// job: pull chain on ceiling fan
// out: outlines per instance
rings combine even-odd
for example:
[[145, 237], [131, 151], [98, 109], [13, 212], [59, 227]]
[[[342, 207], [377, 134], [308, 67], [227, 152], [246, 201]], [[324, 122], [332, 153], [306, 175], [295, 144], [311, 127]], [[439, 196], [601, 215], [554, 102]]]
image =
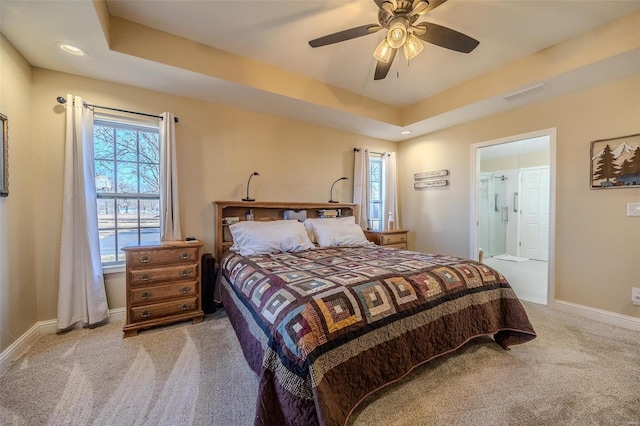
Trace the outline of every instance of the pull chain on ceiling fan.
[[434, 0], [430, 2], [425, 0], [374, 0], [378, 7], [378, 24], [365, 25], [330, 34], [310, 41], [310, 46], [315, 48], [348, 40], [375, 33], [383, 29], [388, 29], [387, 35], [378, 45], [373, 54], [377, 62], [374, 80], [384, 79], [388, 73], [398, 49], [402, 48], [405, 57], [408, 62], [421, 53], [424, 48], [423, 41], [463, 53], [469, 53], [477, 47], [479, 42], [471, 37], [446, 27], [431, 23], [423, 22], [416, 24], [420, 16], [426, 14], [448, 0]]

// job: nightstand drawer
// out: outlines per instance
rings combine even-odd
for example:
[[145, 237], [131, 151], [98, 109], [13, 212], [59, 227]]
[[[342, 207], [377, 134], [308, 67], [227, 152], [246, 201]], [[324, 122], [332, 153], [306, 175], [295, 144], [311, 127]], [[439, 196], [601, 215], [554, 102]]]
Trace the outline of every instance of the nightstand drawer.
[[375, 231], [369, 230], [365, 231], [365, 235], [368, 240], [374, 242], [375, 244], [387, 247], [402, 249], [407, 249], [407, 230], [397, 229], [398, 230]]
[[195, 247], [187, 247], [158, 250], [142, 250], [131, 253], [131, 267], [151, 267], [156, 265], [160, 265], [178, 263], [192, 263], [198, 261], [199, 246]]
[[147, 321], [178, 314], [187, 313], [198, 309], [197, 302], [197, 297], [183, 299], [137, 307], [133, 307], [131, 310], [131, 318], [132, 322]]
[[158, 285], [147, 287], [136, 288], [131, 290], [131, 304], [136, 306], [144, 304], [153, 304], [168, 299], [173, 299], [190, 296], [197, 294], [198, 286], [198, 281], [191, 281], [189, 282], [183, 282], [167, 285]]
[[186, 265], [180, 265], [157, 268], [140, 269], [129, 271], [130, 285], [134, 286], [139, 285], [147, 285], [162, 282], [177, 280], [185, 280], [196, 279], [199, 275], [198, 264], [188, 264]]
[[406, 243], [398, 243], [396, 244], [385, 244], [384, 247], [388, 248], [392, 248], [406, 250], [407, 248], [407, 247]]
[[402, 243], [406, 243], [406, 233], [401, 233], [403, 234], [394, 234], [382, 235], [382, 244], [386, 246], [389, 245]]

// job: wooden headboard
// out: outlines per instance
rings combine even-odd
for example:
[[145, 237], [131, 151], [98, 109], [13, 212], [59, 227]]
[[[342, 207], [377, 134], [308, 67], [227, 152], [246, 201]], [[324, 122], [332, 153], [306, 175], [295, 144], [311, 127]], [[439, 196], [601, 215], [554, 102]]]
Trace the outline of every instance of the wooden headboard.
[[256, 202], [234, 201], [215, 201], [216, 211], [215, 221], [216, 225], [216, 244], [215, 249], [217, 262], [221, 259], [222, 255], [233, 243], [231, 235], [228, 229], [228, 224], [223, 223], [223, 218], [236, 217], [241, 221], [245, 220], [248, 213], [253, 212], [253, 220], [259, 221], [280, 220], [284, 220], [284, 213], [287, 209], [296, 211], [305, 210], [308, 218], [316, 218], [321, 217], [321, 210], [332, 210], [339, 209], [341, 216], [356, 216], [357, 222], [357, 204], [347, 203], [317, 203], [295, 202]]

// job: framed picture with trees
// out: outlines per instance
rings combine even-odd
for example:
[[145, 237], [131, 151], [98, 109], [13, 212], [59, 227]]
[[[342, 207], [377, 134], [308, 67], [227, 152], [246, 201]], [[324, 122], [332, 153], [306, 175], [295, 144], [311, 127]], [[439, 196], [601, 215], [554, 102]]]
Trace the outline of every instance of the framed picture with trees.
[[620, 188], [640, 188], [640, 133], [621, 137], [597, 140], [591, 142], [591, 189], [597, 189]]
[[8, 119], [4, 114], [0, 114], [0, 125], [1, 133], [0, 138], [1, 142], [0, 151], [0, 197], [4, 197], [8, 196], [9, 192], [8, 187]]

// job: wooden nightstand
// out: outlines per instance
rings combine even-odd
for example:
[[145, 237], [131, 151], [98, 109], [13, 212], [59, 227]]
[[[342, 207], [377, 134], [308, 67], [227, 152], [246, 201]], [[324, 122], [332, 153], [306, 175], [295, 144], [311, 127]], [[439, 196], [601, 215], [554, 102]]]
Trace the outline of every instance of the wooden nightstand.
[[125, 337], [135, 336], [140, 329], [187, 320], [191, 320], [195, 323], [202, 321], [204, 316], [201, 303], [201, 250], [203, 243], [199, 241], [170, 241], [128, 246], [122, 249], [126, 252], [126, 323], [123, 329]]
[[366, 236], [368, 240], [373, 242], [378, 245], [388, 247], [402, 249], [407, 250], [407, 230], [397, 229], [399, 230], [373, 231], [368, 230], [364, 231]]

